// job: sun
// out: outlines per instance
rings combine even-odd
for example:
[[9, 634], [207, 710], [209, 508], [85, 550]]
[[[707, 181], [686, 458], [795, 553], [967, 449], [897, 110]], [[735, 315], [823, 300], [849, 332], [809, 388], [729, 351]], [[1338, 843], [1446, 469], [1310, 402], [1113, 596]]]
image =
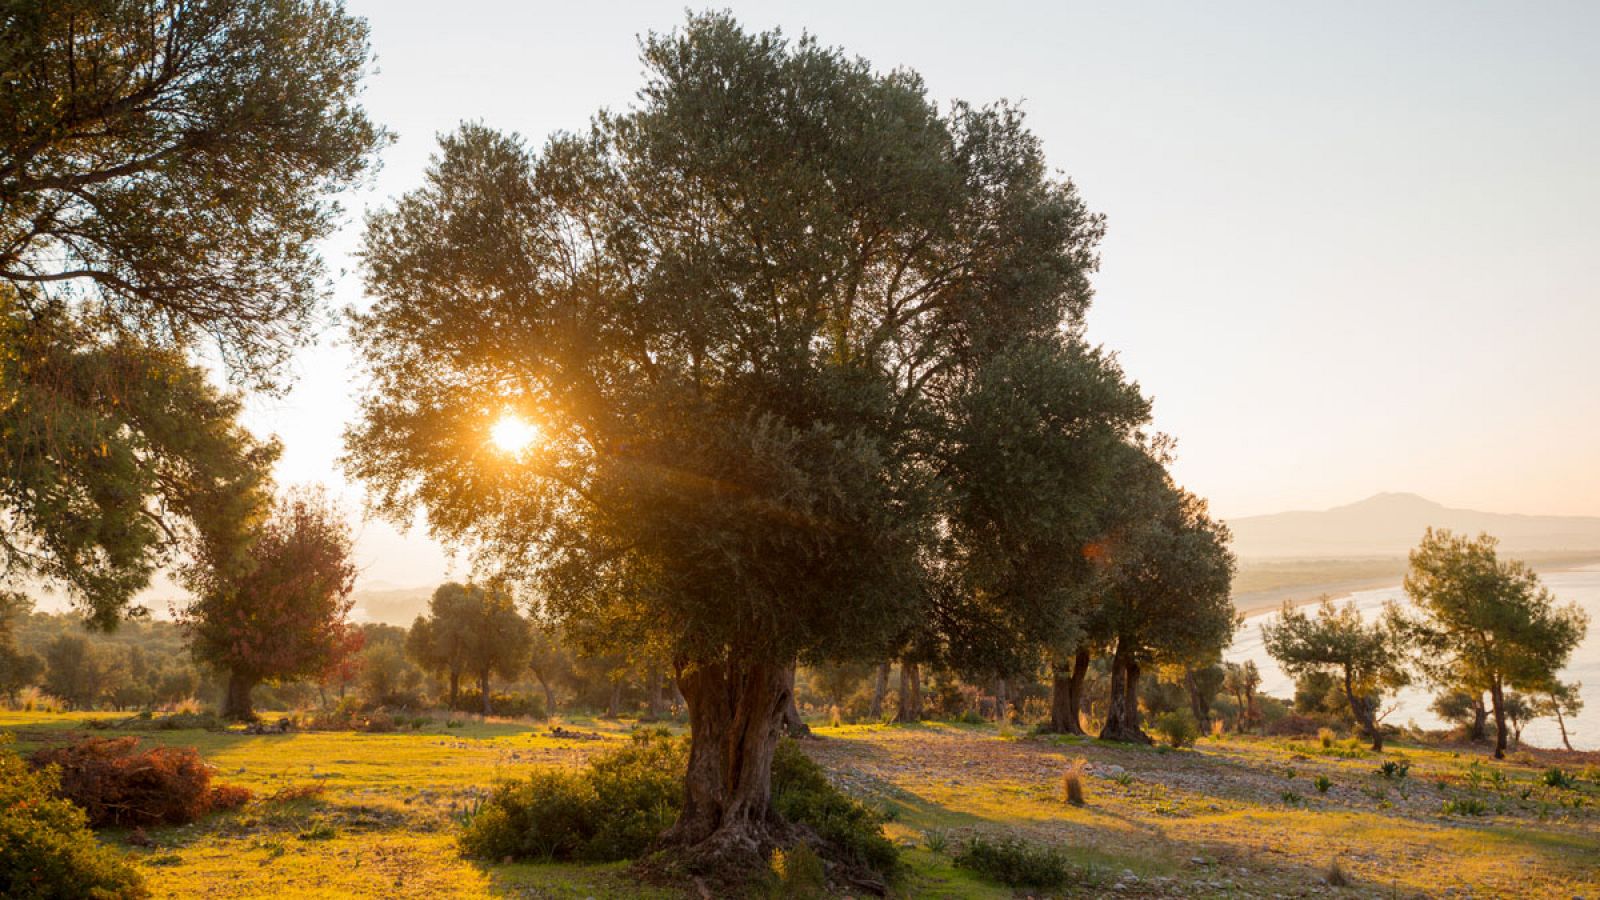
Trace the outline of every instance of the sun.
[[513, 413], [504, 413], [491, 427], [490, 432], [491, 443], [499, 450], [508, 454], [518, 454], [528, 447], [539, 437], [540, 431], [537, 425], [525, 420]]

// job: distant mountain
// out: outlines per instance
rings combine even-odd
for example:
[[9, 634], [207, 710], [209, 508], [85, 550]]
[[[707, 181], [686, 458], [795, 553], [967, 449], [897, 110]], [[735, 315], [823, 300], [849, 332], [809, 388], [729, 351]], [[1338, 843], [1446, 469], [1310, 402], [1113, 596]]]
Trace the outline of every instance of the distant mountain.
[[1538, 516], [1493, 513], [1450, 508], [1411, 493], [1381, 493], [1359, 502], [1322, 511], [1297, 511], [1228, 520], [1234, 536], [1234, 552], [1242, 558], [1341, 558], [1403, 555], [1416, 545], [1427, 526], [1474, 534], [1485, 531], [1501, 539], [1502, 550], [1515, 554], [1549, 554], [1594, 551], [1600, 557], [1600, 517]]

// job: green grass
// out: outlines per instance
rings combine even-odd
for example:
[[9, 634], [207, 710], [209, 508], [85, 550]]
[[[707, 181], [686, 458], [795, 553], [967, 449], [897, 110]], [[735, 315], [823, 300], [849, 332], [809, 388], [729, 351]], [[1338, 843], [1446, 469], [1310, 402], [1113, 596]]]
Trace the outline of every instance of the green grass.
[[[993, 726], [928, 723], [914, 726], [851, 725], [816, 728], [821, 740], [803, 745], [841, 788], [888, 813], [887, 835], [904, 848], [906, 897], [993, 898], [1014, 896], [1011, 890], [955, 867], [950, 854], [971, 834], [1017, 837], [1056, 848], [1094, 884], [1067, 884], [1061, 896], [1102, 896], [1107, 885], [1130, 877], [1129, 895], [1301, 896], [1319, 890], [1321, 875], [1335, 856], [1358, 889], [1391, 897], [1436, 894], [1447, 886], [1479, 895], [1600, 896], [1600, 785], [1546, 786], [1547, 764], [1493, 763], [1480, 752], [1407, 746], [1346, 759], [1305, 741], [1231, 736], [1200, 741], [1195, 750], [1168, 754], [1096, 741], [1001, 737]], [[521, 776], [539, 766], [578, 766], [595, 751], [626, 739], [628, 724], [578, 718], [564, 724], [604, 735], [605, 741], [552, 740], [544, 723], [466, 720], [460, 728], [445, 728], [442, 719], [418, 732], [387, 734], [313, 733], [263, 736], [197, 731], [127, 731], [155, 743], [196, 746], [222, 781], [247, 786], [261, 796], [296, 785], [322, 784], [321, 795], [288, 803], [257, 802], [186, 828], [150, 829], [151, 847], [127, 847], [124, 832], [104, 832], [103, 839], [131, 855], [158, 896], [431, 897], [697, 897], [633, 883], [626, 865], [491, 864], [463, 859], [455, 842], [459, 816], [496, 778]], [[91, 732], [86, 721], [120, 715], [0, 712], [0, 730], [13, 733], [22, 751]], [[1085, 807], [1068, 806], [1060, 797], [1061, 772], [1079, 755], [1089, 760]], [[1441, 806], [1454, 798], [1476, 798], [1491, 810], [1481, 817], [1443, 816]], [[1380, 762], [1401, 759], [1410, 764], [1409, 777], [1392, 781], [1375, 774]], [[949, 837], [942, 853], [927, 849], [924, 835], [936, 829]], [[1336, 786], [1324, 795], [1313, 787], [1320, 776]], [[1297, 794], [1302, 802], [1286, 808], [1283, 794]]]

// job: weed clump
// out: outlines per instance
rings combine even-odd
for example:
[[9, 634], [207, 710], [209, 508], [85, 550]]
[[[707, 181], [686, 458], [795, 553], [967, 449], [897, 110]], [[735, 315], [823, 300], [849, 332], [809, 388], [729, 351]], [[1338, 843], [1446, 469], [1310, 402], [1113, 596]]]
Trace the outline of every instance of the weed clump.
[[991, 838], [975, 835], [969, 839], [954, 857], [954, 865], [1013, 888], [1052, 889], [1064, 886], [1072, 875], [1072, 865], [1067, 856], [1056, 848], [1028, 842], [1016, 837]]
[[138, 737], [90, 738], [68, 746], [37, 751], [31, 758], [36, 767], [55, 766], [60, 770], [59, 794], [84, 809], [92, 826], [178, 825], [192, 822], [211, 811], [237, 807], [250, 800], [251, 793], [243, 787], [210, 785], [210, 772], [194, 748], [160, 747], [140, 751]]
[[824, 862], [808, 844], [798, 841], [792, 848], [774, 850], [771, 861], [772, 874], [768, 896], [774, 898], [821, 898], [827, 896], [827, 876]]
[[1325, 795], [1332, 786], [1332, 781], [1327, 775], [1319, 774], [1313, 781], [1313, 785], [1318, 792]]
[[119, 854], [99, 842], [88, 826], [86, 813], [58, 795], [60, 774], [54, 769], [33, 770], [15, 753], [0, 749], [0, 897], [17, 898], [77, 897], [141, 898], [149, 895], [139, 875]]
[[1083, 777], [1087, 764], [1087, 759], [1080, 757], [1075, 759], [1070, 763], [1063, 776], [1063, 792], [1066, 802], [1075, 806], [1085, 806], [1085, 800], [1083, 786]]
[[1336, 740], [1336, 734], [1331, 728], [1323, 727], [1317, 731], [1317, 736], [1321, 746], [1325, 749], [1332, 749]]
[[1406, 761], [1395, 761], [1391, 760], [1382, 762], [1375, 773], [1390, 780], [1398, 780], [1406, 778], [1409, 773], [1410, 764]]
[[1543, 772], [1541, 779], [1545, 786], [1557, 788], [1576, 789], [1578, 780], [1571, 774], [1558, 767], [1551, 767]]
[[1350, 879], [1344, 871], [1335, 857], [1330, 863], [1324, 877], [1325, 882], [1330, 886], [1335, 887], [1347, 887], [1350, 883]]

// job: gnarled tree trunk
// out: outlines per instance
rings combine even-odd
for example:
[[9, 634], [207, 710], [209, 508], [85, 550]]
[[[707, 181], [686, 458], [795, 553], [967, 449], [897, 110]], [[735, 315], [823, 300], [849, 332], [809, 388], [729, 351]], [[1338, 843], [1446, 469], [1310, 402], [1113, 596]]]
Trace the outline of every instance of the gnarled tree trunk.
[[1111, 694], [1105, 723], [1100, 735], [1101, 739], [1135, 743], [1150, 744], [1153, 740], [1142, 731], [1138, 702], [1138, 682], [1141, 668], [1128, 641], [1119, 640], [1111, 668]]
[[258, 682], [257, 678], [238, 672], [230, 672], [225, 692], [222, 714], [225, 719], [241, 721], [255, 721], [257, 717], [253, 710], [252, 695], [253, 688]]
[[1478, 691], [1473, 701], [1472, 706], [1474, 717], [1468, 736], [1469, 740], [1476, 742], [1485, 740], [1487, 736], [1487, 724], [1488, 712], [1483, 702], [1482, 691]]
[[1082, 696], [1083, 685], [1090, 662], [1090, 655], [1087, 649], [1080, 649], [1075, 656], [1070, 670], [1059, 662], [1052, 663], [1052, 688], [1050, 732], [1085, 735], [1081, 722]]
[[753, 871], [763, 866], [770, 850], [784, 841], [789, 828], [771, 807], [771, 766], [792, 689], [789, 667], [762, 663], [701, 662], [676, 664], [676, 681], [688, 707], [691, 737], [684, 806], [676, 822], [661, 839], [664, 845], [685, 851], [692, 868], [702, 871]]
[[879, 665], [877, 669], [872, 699], [868, 716], [875, 721], [881, 720], [883, 713], [883, 705], [887, 692], [891, 666], [891, 662], [886, 660]]
[[899, 694], [896, 721], [903, 723], [913, 723], [922, 721], [922, 706], [919, 663], [903, 659], [900, 666]]
[[1383, 748], [1383, 739], [1381, 729], [1376, 719], [1376, 710], [1377, 702], [1375, 698], [1357, 696], [1354, 687], [1352, 672], [1347, 666], [1343, 673], [1343, 685], [1347, 701], [1358, 726], [1364, 731], [1371, 742], [1371, 749], [1375, 752], [1381, 752]]

